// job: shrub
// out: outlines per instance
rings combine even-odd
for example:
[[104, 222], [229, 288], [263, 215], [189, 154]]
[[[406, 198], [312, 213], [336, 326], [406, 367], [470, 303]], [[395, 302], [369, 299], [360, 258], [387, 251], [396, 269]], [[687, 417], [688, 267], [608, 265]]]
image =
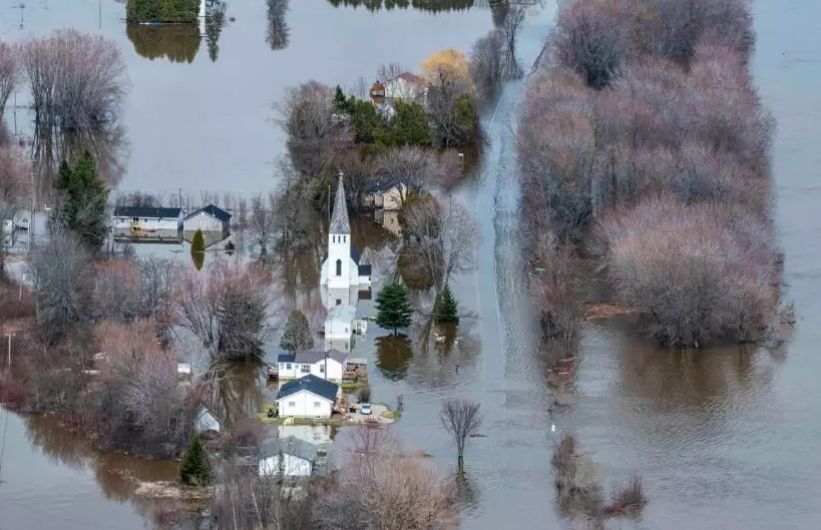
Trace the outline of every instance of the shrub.
[[767, 324], [778, 302], [778, 252], [775, 246], [772, 228], [760, 219], [741, 210], [715, 204], [685, 205], [668, 196], [643, 201], [633, 209], [621, 209], [601, 221], [599, 232], [606, 245], [608, 274], [624, 303], [651, 317], [653, 334], [667, 344], [698, 347], [713, 339], [730, 338], [740, 341], [756, 339]]
[[370, 402], [371, 398], [371, 388], [367, 386], [359, 389], [358, 394], [358, 401], [361, 403], [366, 403]]
[[126, 17], [129, 22], [152, 22], [175, 23], [193, 23], [197, 21], [199, 6], [199, 0], [128, 0], [126, 8]]

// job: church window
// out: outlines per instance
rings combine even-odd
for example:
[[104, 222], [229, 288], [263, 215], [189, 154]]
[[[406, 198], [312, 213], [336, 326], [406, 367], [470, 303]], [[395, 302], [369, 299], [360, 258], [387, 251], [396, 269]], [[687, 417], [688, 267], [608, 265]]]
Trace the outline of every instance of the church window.
[[341, 276], [342, 274], [342, 263], [341, 259], [337, 259], [339, 260], [336, 260], [336, 276]]

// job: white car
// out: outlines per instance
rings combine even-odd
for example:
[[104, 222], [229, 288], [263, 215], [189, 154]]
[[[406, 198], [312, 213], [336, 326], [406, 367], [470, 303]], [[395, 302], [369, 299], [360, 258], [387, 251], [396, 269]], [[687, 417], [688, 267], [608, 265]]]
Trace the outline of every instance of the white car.
[[371, 415], [372, 413], [372, 405], [369, 403], [362, 403], [360, 407], [360, 413], [363, 415]]

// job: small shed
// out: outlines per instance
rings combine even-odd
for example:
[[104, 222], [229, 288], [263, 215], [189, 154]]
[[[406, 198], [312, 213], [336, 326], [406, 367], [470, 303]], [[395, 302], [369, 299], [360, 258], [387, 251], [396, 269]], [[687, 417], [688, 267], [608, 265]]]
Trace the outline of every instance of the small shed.
[[209, 408], [202, 406], [194, 420], [194, 430], [198, 433], [219, 433], [221, 430], [221, 423], [214, 413]]
[[206, 246], [210, 246], [223, 240], [230, 235], [230, 226], [231, 214], [224, 210], [212, 204], [193, 212], [186, 217], [183, 222], [183, 232], [185, 240], [191, 242], [197, 230], [202, 230]]

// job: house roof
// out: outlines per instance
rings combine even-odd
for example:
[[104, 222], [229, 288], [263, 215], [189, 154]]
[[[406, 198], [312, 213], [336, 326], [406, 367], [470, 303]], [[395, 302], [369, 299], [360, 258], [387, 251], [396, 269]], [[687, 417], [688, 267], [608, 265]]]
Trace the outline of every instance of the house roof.
[[394, 77], [386, 82], [394, 81], [400, 79], [419, 85], [425, 84], [425, 79], [410, 72], [403, 72]]
[[284, 454], [292, 455], [307, 461], [313, 461], [317, 458], [318, 449], [316, 446], [308, 442], [292, 436], [269, 441], [260, 445], [260, 457], [265, 458], [277, 455], [280, 451]]
[[328, 358], [336, 361], [342, 364], [347, 358], [347, 354], [335, 349], [331, 349], [326, 351], [322, 350], [315, 349], [296, 352], [295, 354], [283, 353], [278, 355], [278, 362], [282, 363], [311, 364], [324, 359], [326, 354]]
[[365, 190], [367, 193], [386, 192], [395, 187], [401, 184], [403, 184], [410, 189], [419, 191], [420, 187], [417, 183], [410, 182], [406, 182], [402, 176], [385, 176], [385, 177], [373, 179], [366, 185]]
[[333, 234], [350, 234], [350, 226], [345, 195], [342, 175], [340, 174], [338, 182], [334, 207], [330, 227], [330, 232]]
[[209, 205], [193, 212], [186, 217], [187, 220], [202, 212], [223, 222], [228, 222], [232, 216], [226, 211], [210, 203]]
[[178, 218], [181, 213], [181, 208], [175, 208], [151, 207], [133, 206], [119, 206], [114, 209], [114, 217], [129, 217], [152, 218]]
[[330, 401], [335, 401], [338, 391], [338, 385], [310, 374], [306, 376], [289, 382], [281, 387], [276, 400], [280, 400], [302, 391], [307, 391]]
[[370, 276], [372, 273], [372, 266], [370, 265], [358, 265], [358, 270], [359, 276]]
[[358, 264], [361, 256], [357, 248], [352, 245], [350, 248], [350, 256], [354, 263]]

